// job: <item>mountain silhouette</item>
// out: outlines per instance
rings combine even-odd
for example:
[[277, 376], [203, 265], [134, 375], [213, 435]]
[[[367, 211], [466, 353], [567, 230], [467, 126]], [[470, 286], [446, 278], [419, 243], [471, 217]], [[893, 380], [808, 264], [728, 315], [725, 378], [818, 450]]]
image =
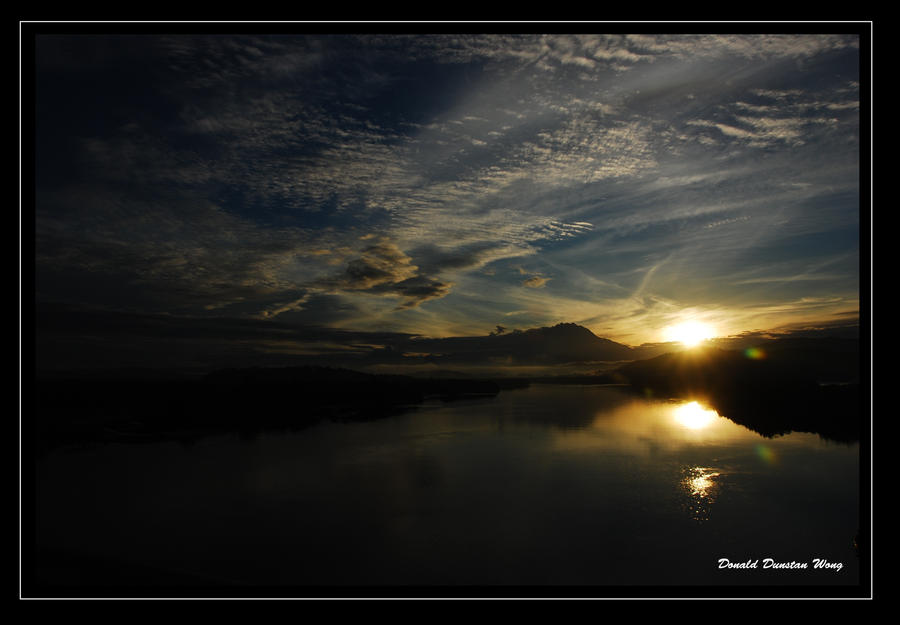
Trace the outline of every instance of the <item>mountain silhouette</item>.
[[475, 337], [456, 337], [435, 339], [414, 338], [402, 345], [404, 352], [420, 354], [427, 359], [436, 362], [508, 364], [513, 365], [554, 364], [603, 361], [616, 362], [635, 360], [637, 352], [631, 347], [597, 336], [588, 329], [573, 323], [561, 323], [554, 326]]

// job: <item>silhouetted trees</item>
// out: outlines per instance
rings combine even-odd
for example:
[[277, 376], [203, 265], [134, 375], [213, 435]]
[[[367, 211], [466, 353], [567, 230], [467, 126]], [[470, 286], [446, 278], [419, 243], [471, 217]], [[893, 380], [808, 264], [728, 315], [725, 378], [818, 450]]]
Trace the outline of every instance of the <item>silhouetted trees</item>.
[[396, 375], [373, 375], [350, 370], [315, 367], [222, 369], [199, 379], [42, 379], [35, 382], [36, 412], [35, 426], [39, 445], [46, 448], [65, 443], [82, 443], [114, 440], [149, 441], [161, 438], [189, 438], [205, 432], [233, 431], [249, 437], [265, 429], [294, 429], [306, 427], [324, 419], [343, 421], [372, 419], [398, 413], [433, 396], [447, 401], [472, 396], [493, 396], [501, 391], [500, 385], [490, 380], [442, 379], [421, 379]]
[[[416, 378], [398, 375], [375, 375], [347, 369], [305, 366], [299, 367], [223, 369], [195, 379], [167, 379], [159, 376], [92, 379], [38, 379], [35, 383], [35, 435], [40, 446], [111, 440], [153, 441], [163, 437], [187, 439], [215, 431], [233, 431], [248, 436], [268, 428], [303, 428], [325, 419], [344, 421], [378, 418], [397, 413], [433, 397], [447, 401], [474, 396], [494, 396], [501, 390], [529, 385], [527, 378], [497, 380], [454, 378]], [[860, 433], [859, 359], [853, 343], [804, 340], [769, 344], [763, 357], [750, 357], [743, 351], [710, 348], [671, 353], [646, 360], [634, 361], [604, 375], [538, 378], [534, 381], [577, 384], [627, 383], [639, 393], [657, 397], [701, 396], [709, 402], [719, 413], [768, 437], [793, 431], [815, 432], [834, 440], [857, 441]], [[494, 336], [492, 342], [501, 344], [500, 349], [526, 360], [529, 353], [568, 359], [581, 340], [589, 351], [605, 340], [574, 324], [561, 324], [552, 328]], [[822, 385], [821, 380], [851, 382], [838, 385]]]
[[[794, 431], [812, 432], [833, 440], [848, 442], [858, 440], [860, 435], [860, 396], [858, 380], [858, 364], [852, 351], [822, 352], [820, 344], [808, 344], [799, 349], [787, 346], [771, 351], [763, 358], [750, 358], [744, 352], [714, 349], [690, 350], [626, 364], [615, 372], [642, 393], [659, 397], [702, 397], [720, 414], [765, 436], [781, 435]], [[827, 378], [852, 377], [856, 373], [857, 378], [846, 384], [821, 384], [818, 378], [823, 375]], [[806, 351], [807, 346], [815, 349], [813, 355]], [[805, 366], [814, 361], [816, 366]]]

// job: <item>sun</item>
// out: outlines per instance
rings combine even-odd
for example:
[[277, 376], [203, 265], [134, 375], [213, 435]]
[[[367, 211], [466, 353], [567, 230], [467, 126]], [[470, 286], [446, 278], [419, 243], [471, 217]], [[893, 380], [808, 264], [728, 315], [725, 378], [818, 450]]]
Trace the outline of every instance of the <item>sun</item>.
[[688, 347], [696, 346], [702, 342], [715, 336], [715, 330], [711, 325], [696, 321], [690, 321], [670, 326], [665, 331], [667, 341], [677, 341]]

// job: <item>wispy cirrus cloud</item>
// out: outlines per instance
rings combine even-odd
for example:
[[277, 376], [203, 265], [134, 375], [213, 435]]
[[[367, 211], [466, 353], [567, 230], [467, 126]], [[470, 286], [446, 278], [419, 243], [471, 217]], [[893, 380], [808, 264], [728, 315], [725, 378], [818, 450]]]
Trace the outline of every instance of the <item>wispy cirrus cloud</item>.
[[[726, 309], [752, 296], [826, 257], [843, 258], [826, 275], [849, 276], [858, 255], [848, 234], [858, 222], [859, 38], [841, 35], [347, 35], [326, 36], [185, 36], [46, 38], [39, 43], [37, 252], [39, 294], [49, 299], [87, 298], [142, 310], [296, 320], [324, 319], [329, 306], [342, 323], [444, 332], [464, 327], [466, 317], [489, 328], [512, 310], [532, 323], [586, 320], [633, 335], [637, 318], [649, 329], [671, 307]], [[818, 298], [828, 279], [795, 279]], [[79, 80], [98, 85], [90, 97], [74, 88]], [[842, 277], [839, 290], [845, 299], [854, 285]]]

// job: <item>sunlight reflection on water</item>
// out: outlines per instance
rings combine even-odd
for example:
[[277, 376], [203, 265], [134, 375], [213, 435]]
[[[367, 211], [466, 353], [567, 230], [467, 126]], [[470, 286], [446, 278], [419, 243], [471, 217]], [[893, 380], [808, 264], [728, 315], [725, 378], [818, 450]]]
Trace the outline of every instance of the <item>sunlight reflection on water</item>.
[[708, 521], [710, 517], [711, 507], [718, 497], [720, 472], [715, 469], [707, 467], [692, 467], [686, 469], [681, 484], [690, 497], [687, 509], [692, 519], [701, 522]]
[[685, 427], [692, 429], [702, 429], [712, 424], [719, 416], [716, 411], [703, 408], [696, 400], [679, 405], [672, 413], [676, 421]]
[[[813, 433], [766, 438], [708, 409], [702, 401], [644, 400], [613, 388], [537, 386], [488, 399], [434, 404], [395, 417], [356, 423], [324, 423], [300, 432], [265, 434], [250, 442], [235, 436], [211, 438], [187, 449], [174, 444], [108, 446], [45, 457], [40, 468], [38, 534], [47, 549], [82, 551], [150, 566], [175, 566], [207, 577], [276, 584], [556, 584], [731, 584], [740, 578], [718, 571], [718, 557], [785, 553], [794, 558], [823, 556], [846, 565], [840, 576], [792, 577], [791, 582], [853, 583], [858, 573], [850, 544], [858, 529], [858, 447], [825, 443]], [[811, 505], [817, 512], [817, 523], [809, 523]]]

